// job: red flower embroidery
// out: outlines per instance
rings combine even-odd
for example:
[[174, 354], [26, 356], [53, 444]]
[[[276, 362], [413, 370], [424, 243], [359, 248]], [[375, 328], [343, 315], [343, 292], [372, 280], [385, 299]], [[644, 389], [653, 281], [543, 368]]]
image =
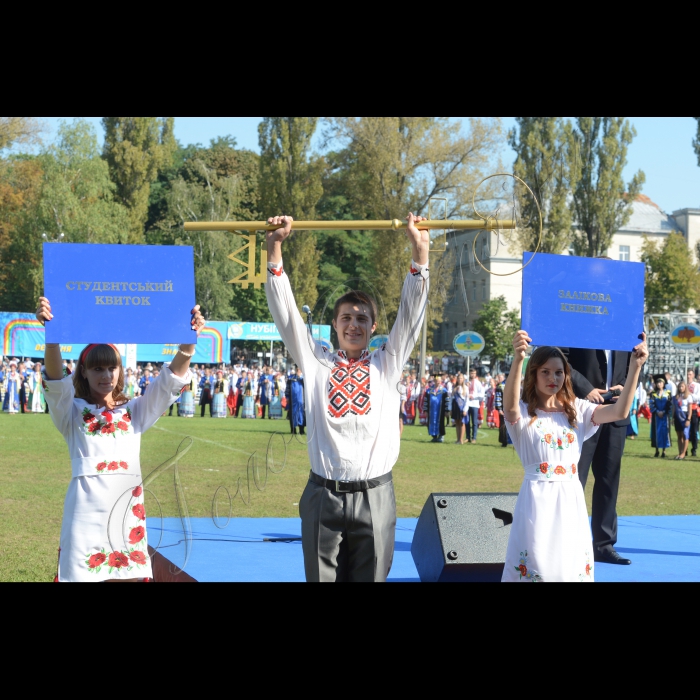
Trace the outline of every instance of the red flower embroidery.
[[128, 410], [122, 418], [123, 421], [127, 423], [131, 422], [131, 416]]
[[96, 418], [93, 414], [89, 413], [87, 413], [83, 415], [83, 419], [85, 423], [91, 423], [96, 420]]
[[124, 468], [122, 469], [128, 470], [128, 463], [124, 462], [125, 461], [120, 461], [119, 463], [119, 467]]
[[108, 424], [113, 422], [113, 417], [111, 413], [107, 411], [104, 411], [101, 415], [105, 420]]
[[92, 422], [88, 427], [88, 432], [93, 434], [99, 432], [101, 427], [100, 423], [96, 422]]
[[587, 564], [585, 568], [585, 573], [588, 577], [590, 574], [590, 564]]
[[88, 561], [88, 569], [95, 569], [100, 566], [105, 562], [107, 558], [105, 554], [101, 553], [98, 553], [91, 556]]
[[129, 542], [132, 544], [136, 544], [145, 538], [145, 529], [142, 525], [132, 529], [129, 536]]
[[562, 446], [562, 441], [561, 439], [557, 439], [557, 444], [558, 446]]
[[566, 470], [563, 466], [559, 465], [554, 469], [554, 473], [558, 475], [564, 475], [566, 474]]
[[124, 553], [118, 552], [112, 552], [109, 556], [109, 566], [115, 568], [120, 568], [128, 565], [128, 557]]
[[546, 443], [549, 444], [551, 443], [552, 435], [550, 434], [546, 434], [544, 437]]
[[143, 504], [135, 504], [132, 509], [133, 514], [140, 520], [145, 520], [145, 509]]
[[142, 494], [143, 490], [141, 486], [137, 486], [132, 492], [132, 496], [137, 498], [138, 497]]
[[113, 461], [109, 463], [107, 467], [108, 471], [117, 471], [119, 467], [119, 464], [115, 461]]
[[146, 565], [146, 557], [144, 553], [139, 551], [132, 551], [129, 556], [130, 560], [139, 565]]
[[98, 472], [101, 472], [105, 470], [106, 467], [107, 469], [108, 463], [105, 461], [99, 464], [98, 464], [96, 468]]
[[526, 566], [521, 564], [518, 568], [519, 568], [520, 572], [522, 577], [525, 577], [527, 574], [527, 568]]
[[575, 464], [572, 464], [571, 470], [572, 468], [572, 474], [576, 474], [577, 473], [577, 469]]
[[549, 465], [545, 462], [546, 463], [541, 463], [539, 468], [541, 472], [541, 473], [546, 474], [548, 470]]
[[126, 422], [122, 421], [120, 421], [119, 423], [118, 421], [117, 427], [118, 429], [123, 431], [127, 431], [129, 426], [128, 425]]
[[567, 435], [567, 439], [570, 444], [574, 442], [575, 441], [575, 437], [573, 433], [568, 433]]
[[101, 429], [101, 433], [104, 434], [112, 434], [116, 431], [116, 427], [113, 423], [109, 423], [107, 424], [102, 426]]

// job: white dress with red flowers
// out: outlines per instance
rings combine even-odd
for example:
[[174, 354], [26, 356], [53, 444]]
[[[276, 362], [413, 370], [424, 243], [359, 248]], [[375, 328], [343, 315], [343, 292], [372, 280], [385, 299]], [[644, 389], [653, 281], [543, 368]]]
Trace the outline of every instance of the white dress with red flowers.
[[592, 421], [596, 405], [576, 398], [577, 427], [572, 429], [564, 412], [537, 411], [537, 417], [533, 423], [524, 402], [520, 402], [520, 419], [513, 424], [507, 423], [508, 432], [524, 468], [525, 474], [516, 504], [508, 545], [502, 582], [572, 581], [593, 581], [593, 560], [592, 537], [584, 495], [577, 471], [583, 442], [595, 433], [599, 427]]
[[45, 380], [45, 396], [52, 420], [67, 441], [72, 467], [72, 478], [66, 495], [60, 542], [58, 577], [59, 582], [100, 581], [111, 579], [147, 578], [152, 576], [147, 544], [143, 489], [140, 465], [140, 436], [150, 428], [177, 398], [183, 386], [190, 382], [192, 376], [178, 377], [166, 366], [150, 384], [148, 392], [109, 412], [75, 396], [72, 375], [57, 381]]

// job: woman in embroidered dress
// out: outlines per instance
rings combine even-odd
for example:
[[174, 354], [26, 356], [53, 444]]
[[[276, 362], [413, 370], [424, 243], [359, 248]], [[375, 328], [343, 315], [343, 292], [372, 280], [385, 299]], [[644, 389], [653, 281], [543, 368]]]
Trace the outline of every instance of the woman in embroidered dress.
[[465, 422], [467, 415], [467, 397], [468, 393], [466, 388], [463, 373], [458, 373], [453, 391], [452, 416], [456, 429], [456, 444], [465, 444], [464, 435], [465, 437]]
[[17, 371], [17, 364], [11, 361], [5, 382], [5, 395], [3, 405], [3, 411], [12, 414], [20, 413], [20, 391], [22, 383], [22, 377]]
[[592, 539], [583, 490], [579, 480], [577, 467], [583, 442], [594, 434], [600, 424], [623, 420], [629, 413], [640, 370], [648, 356], [645, 338], [635, 347], [626, 383], [616, 403], [602, 406], [575, 397], [570, 377], [570, 368], [560, 348], [546, 346], [536, 349], [528, 363], [520, 399], [521, 372], [530, 339], [522, 329], [513, 337], [514, 359], [505, 387], [504, 410], [508, 431], [525, 470], [525, 476], [515, 507], [502, 581], [593, 581]]
[[253, 394], [253, 381], [252, 372], [249, 372], [247, 377], [244, 381], [243, 403], [242, 418], [246, 418], [255, 419], [256, 415], [255, 398]]
[[283, 416], [281, 401], [282, 392], [280, 390], [279, 376], [277, 374], [272, 381], [272, 395], [269, 407], [269, 417], [272, 419], [281, 419]]
[[46, 408], [43, 389], [41, 369], [42, 371], [41, 363], [38, 362], [34, 364], [32, 373], [29, 375], [30, 397], [28, 402], [32, 413], [44, 413]]
[[219, 418], [226, 418], [228, 413], [226, 403], [226, 396], [228, 388], [228, 383], [224, 376], [223, 370], [217, 370], [216, 379], [214, 386], [214, 392], [212, 406], [212, 417]]
[[[59, 553], [57, 581], [134, 581], [152, 577], [151, 558], [148, 553], [143, 488], [140, 466], [140, 436], [154, 424], [190, 380], [189, 364], [195, 345], [182, 345], [169, 366], [165, 366], [158, 377], [152, 380], [144, 396], [130, 400], [123, 394], [124, 374], [119, 353], [114, 346], [105, 344], [88, 345], [83, 351], [73, 376], [64, 377], [60, 345], [47, 343], [45, 354], [45, 394], [52, 420], [68, 444], [72, 467], [72, 478], [66, 495]], [[53, 317], [49, 300], [41, 297], [36, 316], [43, 323], [50, 322]], [[192, 312], [191, 327], [198, 332], [205, 325], [197, 305]]]
[[687, 451], [690, 434], [691, 414], [693, 400], [685, 381], [680, 381], [677, 388], [677, 393], [673, 400], [674, 408], [674, 426], [677, 437], [679, 454], [675, 459], [680, 460], [685, 459]]

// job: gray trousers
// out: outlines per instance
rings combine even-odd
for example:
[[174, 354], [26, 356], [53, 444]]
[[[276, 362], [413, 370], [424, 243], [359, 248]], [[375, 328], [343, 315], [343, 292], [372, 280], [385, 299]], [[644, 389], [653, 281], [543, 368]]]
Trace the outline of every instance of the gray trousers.
[[306, 578], [307, 582], [385, 582], [392, 564], [395, 544], [396, 510], [393, 480], [369, 490], [352, 493], [338, 493], [309, 480], [300, 501], [299, 508], [302, 524], [302, 545]]

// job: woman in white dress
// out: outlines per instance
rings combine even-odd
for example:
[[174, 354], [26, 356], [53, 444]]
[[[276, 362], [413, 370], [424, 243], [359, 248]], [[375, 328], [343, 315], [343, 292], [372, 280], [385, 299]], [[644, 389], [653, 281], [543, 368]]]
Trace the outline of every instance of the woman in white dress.
[[33, 370], [29, 377], [30, 398], [29, 403], [32, 413], [44, 413], [46, 408], [45, 403], [41, 372], [42, 370], [41, 363], [38, 362], [33, 365]]
[[592, 539], [584, 495], [577, 469], [583, 442], [594, 434], [600, 424], [623, 420], [629, 413], [640, 371], [648, 356], [645, 339], [635, 347], [624, 388], [615, 404], [597, 405], [575, 397], [570, 377], [570, 368], [561, 350], [552, 346], [539, 347], [529, 359], [520, 400], [521, 372], [530, 339], [522, 329], [513, 337], [514, 359], [504, 392], [504, 409], [508, 432], [526, 473], [515, 507], [502, 581], [593, 581]]
[[[147, 543], [143, 485], [140, 467], [140, 436], [154, 424], [190, 380], [189, 364], [195, 345], [182, 345], [170, 364], [151, 382], [145, 395], [130, 400], [123, 394], [124, 374], [119, 353], [113, 345], [93, 344], [84, 348], [74, 374], [64, 377], [59, 344], [47, 344], [45, 354], [45, 394], [52, 420], [68, 444], [72, 474], [65, 501], [60, 543], [57, 581], [130, 581], [151, 579], [152, 569]], [[49, 301], [42, 297], [36, 316], [44, 324], [53, 318]], [[197, 305], [192, 312], [191, 327], [198, 332], [205, 325]]]

